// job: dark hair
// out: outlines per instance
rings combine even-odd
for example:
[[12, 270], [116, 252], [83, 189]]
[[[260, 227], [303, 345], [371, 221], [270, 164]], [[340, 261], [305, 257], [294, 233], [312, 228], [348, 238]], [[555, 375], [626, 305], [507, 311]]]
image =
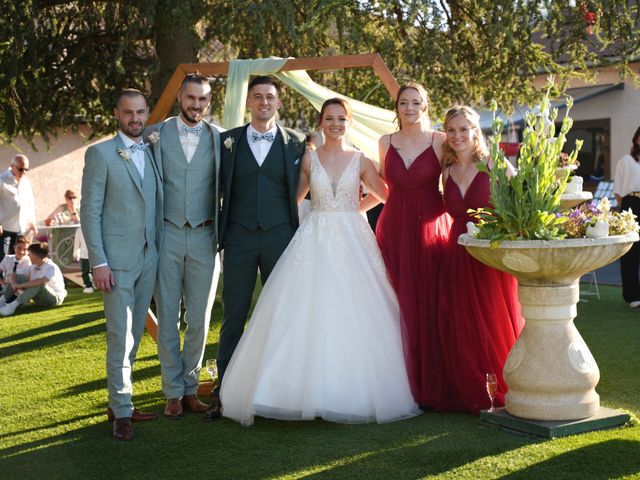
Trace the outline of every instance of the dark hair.
[[248, 93], [257, 85], [269, 85], [273, 86], [276, 90], [279, 97], [280, 93], [280, 86], [276, 79], [270, 76], [256, 76], [249, 82], [248, 87]]
[[116, 104], [117, 108], [120, 105], [121, 101], [124, 97], [131, 98], [138, 96], [140, 96], [144, 99], [146, 104], [146, 98], [143, 93], [139, 90], [131, 88], [126, 88], [121, 91], [116, 100]]
[[188, 83], [201, 84], [205, 84], [210, 85], [209, 78], [203, 75], [198, 71], [194, 72], [186, 75], [182, 81], [180, 89], [183, 90]]
[[49, 253], [49, 248], [47, 242], [40, 242], [38, 243], [34, 243], [28, 246], [28, 251], [43, 259], [47, 257]]
[[638, 127], [638, 128], [633, 136], [632, 141], [632, 146], [630, 152], [631, 156], [638, 162], [640, 162], [640, 147], [639, 143], [640, 137], [640, 127]]
[[[429, 99], [428, 94], [426, 90], [423, 86], [418, 83], [414, 82], [408, 82], [401, 86], [397, 94], [395, 102], [396, 119], [397, 119], [399, 128], [401, 131], [402, 127], [401, 120], [398, 115], [398, 106], [401, 94], [408, 89], [412, 89], [416, 91], [419, 95], [423, 101], [425, 105], [425, 111], [428, 112], [429, 104]], [[426, 116], [426, 121], [429, 122], [428, 116]]]
[[16, 237], [15, 242], [16, 246], [18, 244], [25, 244], [25, 245], [29, 243], [26, 237], [22, 235]]
[[345, 110], [346, 116], [348, 120], [352, 120], [352, 109], [349, 103], [345, 100], [341, 98], [330, 98], [324, 102], [319, 113], [318, 120], [318, 127], [322, 121], [323, 116], [326, 108], [330, 105], [339, 105]]

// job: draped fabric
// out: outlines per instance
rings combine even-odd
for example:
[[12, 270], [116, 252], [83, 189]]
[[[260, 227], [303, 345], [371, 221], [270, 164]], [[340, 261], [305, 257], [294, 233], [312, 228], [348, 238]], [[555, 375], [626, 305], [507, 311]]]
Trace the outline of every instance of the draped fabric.
[[244, 114], [249, 75], [273, 75], [289, 87], [303, 96], [319, 111], [323, 102], [329, 98], [338, 97], [346, 99], [351, 105], [353, 113], [353, 122], [350, 129], [349, 138], [350, 142], [376, 162], [378, 158], [377, 142], [381, 135], [397, 130], [394, 123], [395, 112], [364, 103], [333, 91], [313, 81], [306, 71], [296, 71], [278, 72], [288, 60], [277, 57], [270, 57], [265, 59], [259, 59], [233, 60], [229, 64], [223, 121], [223, 126], [228, 129], [236, 127], [245, 123]]

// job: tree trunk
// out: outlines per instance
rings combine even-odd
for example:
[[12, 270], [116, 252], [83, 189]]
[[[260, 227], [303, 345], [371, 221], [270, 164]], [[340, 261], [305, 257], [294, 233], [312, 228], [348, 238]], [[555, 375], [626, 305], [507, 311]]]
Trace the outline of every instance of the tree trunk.
[[196, 30], [196, 26], [204, 11], [204, 0], [161, 0], [157, 3], [155, 19], [155, 43], [156, 53], [159, 63], [159, 69], [152, 81], [151, 96], [151, 105], [155, 104], [179, 63], [198, 63], [198, 52], [201, 40]]

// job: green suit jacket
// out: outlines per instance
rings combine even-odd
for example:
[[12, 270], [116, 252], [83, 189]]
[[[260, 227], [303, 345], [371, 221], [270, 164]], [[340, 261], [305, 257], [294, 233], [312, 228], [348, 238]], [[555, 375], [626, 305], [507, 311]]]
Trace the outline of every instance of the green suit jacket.
[[[236, 156], [238, 143], [242, 137], [246, 135], [248, 124], [229, 130], [221, 134], [221, 185], [223, 198], [221, 212], [219, 216], [219, 245], [221, 250], [224, 246], [224, 239], [225, 231], [228, 220], [233, 181], [234, 169], [237, 160]], [[302, 157], [306, 146], [306, 140], [304, 136], [294, 130], [277, 125], [283, 138], [286, 179], [288, 190], [290, 216], [295, 227], [299, 226], [297, 202], [296, 197]]]

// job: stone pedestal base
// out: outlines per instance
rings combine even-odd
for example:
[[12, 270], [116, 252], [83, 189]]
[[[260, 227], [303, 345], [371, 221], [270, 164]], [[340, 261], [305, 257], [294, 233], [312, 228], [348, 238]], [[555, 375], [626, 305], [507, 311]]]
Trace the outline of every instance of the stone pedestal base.
[[481, 421], [488, 425], [492, 425], [505, 430], [536, 437], [548, 439], [578, 434], [593, 431], [614, 428], [626, 424], [630, 419], [630, 415], [618, 410], [600, 407], [594, 416], [579, 420], [547, 421], [529, 420], [512, 416], [504, 408], [497, 409], [493, 412], [484, 409], [480, 415]]

